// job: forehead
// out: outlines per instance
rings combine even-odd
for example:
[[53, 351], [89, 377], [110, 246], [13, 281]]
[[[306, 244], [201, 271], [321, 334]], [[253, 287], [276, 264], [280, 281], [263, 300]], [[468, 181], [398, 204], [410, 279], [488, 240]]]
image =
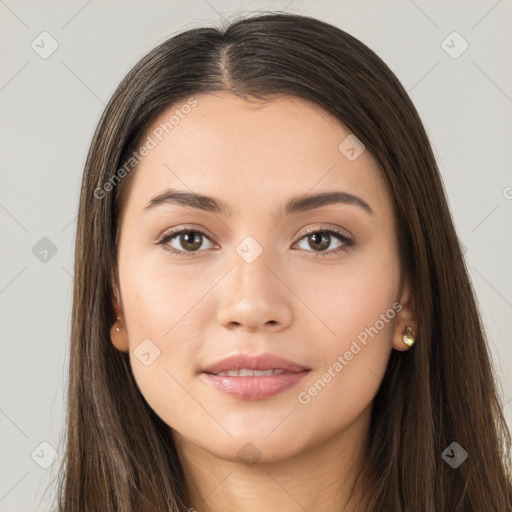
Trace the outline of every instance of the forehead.
[[283, 96], [266, 101], [252, 98], [248, 101], [235, 95], [224, 92], [194, 95], [192, 104], [189, 97], [168, 107], [152, 124], [141, 139], [142, 143], [152, 147], [136, 168], [132, 189], [133, 200], [143, 207], [157, 193], [169, 187], [226, 198], [235, 211], [250, 205], [262, 207], [268, 201], [275, 202], [276, 198], [337, 189], [360, 195], [378, 195], [372, 200], [382, 201], [384, 185], [375, 159], [366, 149], [355, 159], [349, 159], [344, 151], [353, 136], [344, 124], [317, 105], [299, 98]]

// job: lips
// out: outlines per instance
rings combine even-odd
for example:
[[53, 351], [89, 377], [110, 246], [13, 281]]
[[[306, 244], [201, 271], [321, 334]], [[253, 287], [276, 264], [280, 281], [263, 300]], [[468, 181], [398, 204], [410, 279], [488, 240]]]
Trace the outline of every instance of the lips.
[[201, 374], [201, 378], [214, 388], [234, 398], [244, 400], [262, 400], [271, 398], [299, 384], [308, 374], [310, 369], [300, 364], [272, 354], [265, 354], [257, 356], [250, 356], [246, 354], [237, 354], [221, 360], [205, 368]]
[[299, 364], [276, 355], [267, 353], [257, 356], [250, 356], [246, 354], [237, 354], [223, 359], [201, 370], [205, 373], [213, 374], [217, 375], [221, 372], [229, 372], [242, 370], [242, 375], [249, 376], [244, 370], [251, 370], [262, 371], [275, 370], [274, 374], [283, 373], [298, 373], [311, 370]]

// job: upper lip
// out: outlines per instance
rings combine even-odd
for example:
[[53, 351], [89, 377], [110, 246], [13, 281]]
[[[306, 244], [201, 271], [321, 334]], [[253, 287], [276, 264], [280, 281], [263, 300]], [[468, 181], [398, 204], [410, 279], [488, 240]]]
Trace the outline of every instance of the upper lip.
[[293, 372], [301, 372], [309, 369], [299, 364], [273, 354], [266, 353], [258, 356], [252, 356], [245, 354], [236, 354], [225, 358], [203, 369], [203, 372], [216, 374], [220, 372], [241, 369], [263, 370], [278, 369]]

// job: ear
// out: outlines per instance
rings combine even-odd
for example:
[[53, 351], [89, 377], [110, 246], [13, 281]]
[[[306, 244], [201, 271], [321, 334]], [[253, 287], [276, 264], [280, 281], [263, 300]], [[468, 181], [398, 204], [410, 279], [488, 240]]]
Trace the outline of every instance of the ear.
[[404, 331], [407, 326], [412, 328], [413, 337], [417, 335], [417, 320], [415, 312], [415, 302], [411, 287], [408, 281], [406, 281], [403, 287], [399, 303], [401, 307], [396, 316], [395, 329], [393, 337], [393, 348], [399, 351], [404, 351], [412, 348], [403, 342]]
[[113, 291], [114, 295], [112, 299], [113, 308], [116, 314], [116, 321], [112, 326], [110, 332], [110, 338], [115, 348], [122, 352], [129, 352], [128, 334], [124, 320], [122, 304], [119, 298], [118, 288], [114, 282], [113, 287]]

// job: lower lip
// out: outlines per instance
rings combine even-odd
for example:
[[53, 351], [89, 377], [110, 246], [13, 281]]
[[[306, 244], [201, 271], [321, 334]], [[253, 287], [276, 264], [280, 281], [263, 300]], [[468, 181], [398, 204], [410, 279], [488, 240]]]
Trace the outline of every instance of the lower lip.
[[308, 374], [309, 370], [299, 372], [290, 372], [277, 375], [259, 376], [236, 376], [216, 375], [207, 373], [203, 373], [209, 382], [222, 392], [244, 400], [260, 400], [272, 397], [296, 385]]

